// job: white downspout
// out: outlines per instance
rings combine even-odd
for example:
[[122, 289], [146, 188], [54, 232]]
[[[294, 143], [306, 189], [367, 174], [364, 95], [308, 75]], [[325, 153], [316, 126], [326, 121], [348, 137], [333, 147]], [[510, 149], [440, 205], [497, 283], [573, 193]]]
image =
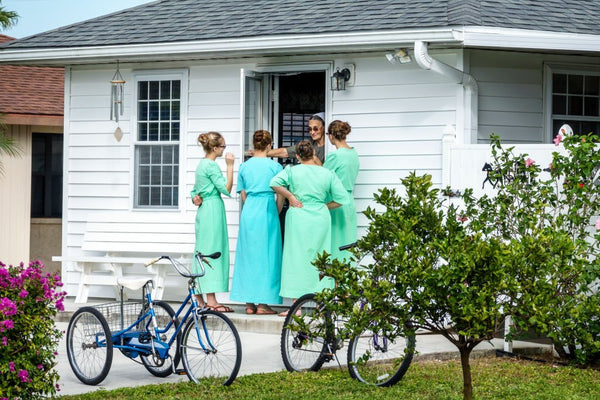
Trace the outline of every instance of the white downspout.
[[433, 58], [429, 55], [428, 51], [427, 44], [421, 41], [415, 41], [414, 46], [414, 56], [417, 63], [422, 69], [433, 71], [448, 78], [452, 81], [462, 85], [467, 92], [465, 99], [464, 109], [470, 111], [465, 113], [464, 130], [464, 137], [458, 141], [470, 143], [477, 143], [478, 113], [478, 88], [477, 81], [469, 74]]

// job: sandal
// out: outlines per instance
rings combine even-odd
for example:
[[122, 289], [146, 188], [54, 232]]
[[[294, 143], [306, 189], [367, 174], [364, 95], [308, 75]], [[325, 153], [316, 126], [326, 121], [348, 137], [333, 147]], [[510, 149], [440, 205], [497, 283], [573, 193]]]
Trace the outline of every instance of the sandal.
[[255, 311], [256, 314], [259, 315], [271, 315], [276, 314], [278, 313], [274, 310], [270, 308], [268, 308], [258, 307]]
[[[283, 317], [287, 317], [289, 310], [287, 310], [278, 314], [278, 316]], [[299, 317], [302, 315], [301, 312], [301, 310], [297, 310], [295, 315]]]
[[256, 307], [246, 307], [245, 310], [246, 314], [251, 315], [253, 314], [257, 314], [258, 312]]
[[206, 307], [214, 311], [220, 312], [223, 313], [227, 313], [234, 312], [234, 310], [230, 307], [223, 305], [218, 305], [212, 306], [207, 304]]

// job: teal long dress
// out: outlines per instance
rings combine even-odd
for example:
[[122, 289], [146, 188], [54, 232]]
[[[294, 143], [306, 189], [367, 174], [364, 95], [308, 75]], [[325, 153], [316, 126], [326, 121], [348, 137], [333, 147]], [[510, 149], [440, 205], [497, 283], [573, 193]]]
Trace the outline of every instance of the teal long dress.
[[279, 295], [281, 274], [282, 242], [278, 213], [274, 193], [269, 184], [271, 180], [282, 168], [280, 164], [268, 158], [259, 158], [255, 157], [241, 164], [238, 175], [237, 192], [245, 191], [247, 196], [241, 214], [230, 299], [248, 303], [281, 304], [282, 300]]
[[297, 298], [307, 293], [319, 292], [325, 288], [333, 288], [334, 282], [332, 278], [326, 277], [319, 282], [318, 270], [312, 263], [316, 256], [323, 251], [331, 252], [331, 220], [330, 213], [326, 205], [330, 201], [334, 201], [344, 205], [348, 200], [347, 191], [334, 173], [320, 166], [308, 165], [298, 165], [293, 167], [288, 166], [271, 180], [271, 187], [283, 186], [293, 193], [297, 199], [303, 203], [303, 208], [290, 207], [286, 215], [285, 224], [285, 236], [282, 260], [281, 296], [291, 298]]
[[350, 253], [346, 250], [340, 252], [339, 247], [345, 245], [353, 243], [357, 240], [357, 223], [356, 208], [353, 193], [355, 183], [359, 169], [359, 158], [355, 149], [341, 148], [328, 154], [324, 164], [324, 167], [334, 172], [339, 178], [349, 195], [349, 201], [341, 207], [336, 209], [330, 210], [332, 225], [332, 256], [341, 260], [350, 258]]
[[[212, 268], [206, 266], [206, 275], [197, 279], [197, 293], [228, 292], [229, 284], [229, 248], [226, 216], [224, 204], [220, 194], [230, 195], [226, 188], [226, 180], [218, 164], [212, 160], [205, 158], [198, 163], [195, 175], [195, 184], [190, 194], [192, 198], [198, 194], [202, 197], [203, 201], [196, 214], [195, 223], [195, 250], [205, 254], [221, 251], [221, 257], [215, 260], [209, 260]], [[194, 257], [192, 269], [195, 274], [201, 269]]]

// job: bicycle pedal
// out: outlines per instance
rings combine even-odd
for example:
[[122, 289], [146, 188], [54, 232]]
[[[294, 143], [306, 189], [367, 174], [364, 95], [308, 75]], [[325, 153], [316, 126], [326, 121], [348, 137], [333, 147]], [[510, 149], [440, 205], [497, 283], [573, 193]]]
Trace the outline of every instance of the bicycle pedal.
[[186, 375], [186, 373], [185, 369], [176, 369], [175, 372], [176, 375]]

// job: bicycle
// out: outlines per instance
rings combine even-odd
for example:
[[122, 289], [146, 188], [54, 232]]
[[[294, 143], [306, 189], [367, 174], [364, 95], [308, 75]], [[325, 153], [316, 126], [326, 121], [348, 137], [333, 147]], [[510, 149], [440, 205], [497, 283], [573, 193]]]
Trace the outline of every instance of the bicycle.
[[[124, 303], [122, 294], [120, 301], [89, 307], [83, 307], [76, 311], [70, 320], [66, 336], [67, 355], [72, 370], [80, 381], [89, 385], [97, 385], [105, 379], [111, 367], [114, 347], [119, 349], [122, 354], [143, 365], [151, 374], [163, 378], [173, 373], [186, 374], [190, 381], [198, 383], [199, 379], [208, 376], [223, 378], [222, 384], [228, 386], [235, 380], [241, 364], [241, 342], [238, 332], [231, 320], [221, 313], [198, 305], [195, 297], [196, 279], [205, 274], [204, 263], [211, 265], [206, 258], [217, 259], [222, 254], [218, 252], [209, 255], [195, 254], [201, 268], [200, 274], [193, 274], [188, 267], [168, 256], [160, 256], [145, 265], [150, 266], [163, 259], [168, 260], [181, 276], [188, 278], [188, 294], [176, 313], [167, 302], [153, 300], [151, 294], [152, 280], [141, 279], [120, 279], [121, 291], [125, 287], [135, 290], [142, 288], [143, 299], [141, 303]], [[177, 369], [180, 360], [183, 364], [183, 371]], [[172, 347], [175, 342], [175, 352], [171, 354]], [[135, 360], [139, 355], [140, 361]]]
[[[288, 371], [317, 371], [327, 362], [335, 360], [341, 368], [336, 352], [344, 347], [344, 340], [338, 333], [345, 321], [343, 317], [328, 311], [323, 303], [318, 301], [314, 292], [299, 297], [291, 306], [285, 319], [281, 337], [281, 352], [284, 364]], [[354, 333], [349, 339], [347, 355], [347, 364], [350, 375], [363, 383], [380, 386], [390, 386], [400, 381], [410, 366], [415, 348], [415, 335], [411, 334], [391, 340], [377, 330], [377, 325], [373, 324], [361, 332]], [[356, 244], [340, 246], [340, 250], [346, 250]], [[367, 304], [362, 300], [358, 307], [363, 307]]]

